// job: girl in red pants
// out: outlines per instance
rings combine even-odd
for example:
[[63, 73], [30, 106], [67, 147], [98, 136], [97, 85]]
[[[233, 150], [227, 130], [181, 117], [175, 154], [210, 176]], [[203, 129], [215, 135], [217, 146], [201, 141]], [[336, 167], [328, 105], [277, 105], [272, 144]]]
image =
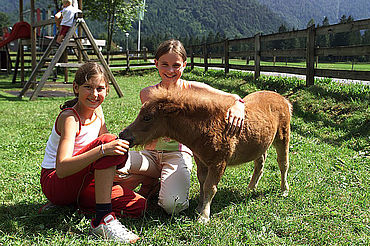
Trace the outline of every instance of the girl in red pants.
[[57, 118], [48, 141], [42, 166], [41, 177], [42, 190], [50, 202], [56, 205], [65, 205], [76, 204], [83, 209], [95, 210], [96, 214], [90, 225], [90, 234], [101, 236], [107, 239], [126, 242], [136, 242], [139, 237], [124, 227], [115, 215], [136, 217], [141, 215], [145, 209], [146, 202], [144, 198], [130, 190], [117, 185], [112, 185], [116, 169], [125, 166], [129, 142], [118, 139], [114, 135], [108, 134], [101, 105], [107, 95], [109, 88], [108, 78], [103, 68], [96, 63], [85, 63], [76, 73], [73, 88], [76, 98], [65, 103], [61, 107], [62, 111]]

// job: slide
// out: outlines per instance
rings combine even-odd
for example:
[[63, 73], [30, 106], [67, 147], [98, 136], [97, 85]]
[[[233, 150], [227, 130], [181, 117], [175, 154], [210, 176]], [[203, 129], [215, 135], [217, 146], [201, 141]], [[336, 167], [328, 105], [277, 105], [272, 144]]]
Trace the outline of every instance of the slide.
[[16, 39], [22, 38], [27, 39], [25, 38], [30, 38], [31, 28], [30, 24], [26, 22], [18, 22], [14, 24], [11, 32], [9, 36], [5, 39], [0, 42], [0, 48], [12, 41]]

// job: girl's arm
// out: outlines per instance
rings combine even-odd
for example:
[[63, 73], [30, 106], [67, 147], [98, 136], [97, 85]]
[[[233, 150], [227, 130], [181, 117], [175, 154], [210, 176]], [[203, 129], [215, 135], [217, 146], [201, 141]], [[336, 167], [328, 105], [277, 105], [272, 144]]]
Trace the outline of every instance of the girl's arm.
[[189, 81], [190, 84], [192, 88], [200, 90], [204, 90], [208, 92], [213, 93], [217, 96], [221, 96], [232, 97], [235, 101], [235, 102], [229, 109], [226, 116], [226, 120], [228, 121], [227, 132], [231, 135], [235, 134], [236, 133], [240, 133], [243, 128], [244, 123], [245, 111], [245, 107], [244, 102], [240, 97], [239, 95], [235, 94], [226, 93], [226, 92], [216, 89], [204, 83], [202, 83], [194, 81]]
[[72, 113], [67, 111], [61, 114], [57, 122], [57, 128], [61, 134], [60, 140], [57, 152], [56, 163], [56, 172], [59, 178], [63, 178], [71, 175], [76, 173], [80, 171], [95, 161], [102, 157], [106, 155], [123, 155], [127, 152], [129, 147], [127, 141], [118, 139], [103, 145], [104, 155], [101, 150], [101, 146], [98, 146], [80, 155], [74, 156], [73, 155], [74, 146], [75, 142], [75, 136], [79, 129], [79, 123], [77, 117]]

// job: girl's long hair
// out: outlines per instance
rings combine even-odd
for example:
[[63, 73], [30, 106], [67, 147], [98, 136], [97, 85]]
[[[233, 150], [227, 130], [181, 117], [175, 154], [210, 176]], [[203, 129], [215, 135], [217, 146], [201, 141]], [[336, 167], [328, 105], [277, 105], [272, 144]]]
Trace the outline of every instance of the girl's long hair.
[[[83, 84], [91, 79], [99, 79], [103, 78], [106, 83], [107, 93], [109, 92], [109, 83], [108, 76], [106, 72], [103, 67], [99, 64], [94, 62], [88, 62], [83, 65], [77, 70], [73, 83], [78, 85], [79, 86], [83, 85]], [[78, 101], [78, 95], [79, 94], [74, 91], [74, 93], [76, 97], [74, 99], [66, 101], [63, 105], [60, 106], [60, 109], [64, 110], [62, 109], [73, 107]]]

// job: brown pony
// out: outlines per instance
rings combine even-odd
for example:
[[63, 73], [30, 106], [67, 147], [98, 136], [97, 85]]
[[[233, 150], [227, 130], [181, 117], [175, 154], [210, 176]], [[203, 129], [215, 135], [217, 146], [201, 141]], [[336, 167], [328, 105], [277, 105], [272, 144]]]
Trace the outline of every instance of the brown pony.
[[290, 123], [292, 107], [288, 100], [277, 93], [269, 91], [262, 91], [249, 94], [244, 98], [245, 104], [245, 121], [243, 129], [239, 135], [230, 136], [225, 133], [227, 123], [225, 117], [227, 111], [235, 101], [228, 97], [221, 97], [191, 89], [183, 90], [157, 88], [152, 95], [152, 100], [145, 103], [142, 107], [135, 121], [127, 127], [119, 134], [120, 138], [130, 141], [130, 146], [146, 144], [157, 138], [166, 136], [176, 140], [188, 146], [193, 152], [197, 168], [197, 176], [200, 183], [200, 195], [197, 209], [200, 214], [199, 222], [208, 222], [210, 214], [210, 204], [217, 190], [217, 186], [224, 172], [227, 165], [236, 165], [254, 160], [254, 172], [247, 188], [255, 189], [261, 177], [268, 150], [272, 143], [276, 149], [278, 162], [281, 174], [281, 191], [285, 197], [288, 193], [287, 173], [289, 165], [288, 150], [289, 152]]

